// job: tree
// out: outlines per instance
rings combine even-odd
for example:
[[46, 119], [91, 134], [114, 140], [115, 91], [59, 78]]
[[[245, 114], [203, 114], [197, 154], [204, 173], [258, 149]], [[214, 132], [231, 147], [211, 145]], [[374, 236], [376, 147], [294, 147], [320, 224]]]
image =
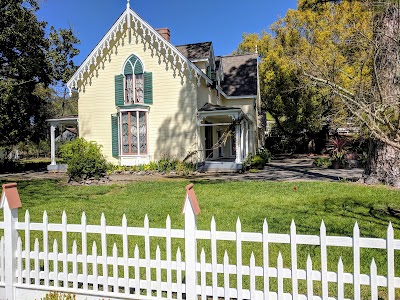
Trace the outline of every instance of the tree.
[[[367, 127], [373, 140], [370, 146], [368, 161], [365, 171], [365, 183], [372, 183], [383, 182], [400, 188], [400, 39], [400, 1], [372, 1], [358, 1], [358, 3], [369, 9], [371, 16], [369, 24], [371, 35], [366, 35], [363, 30], [355, 31], [353, 36], [347, 41], [357, 46], [350, 50], [355, 54], [365, 55], [365, 64], [359, 66], [359, 72], [361, 79], [357, 80], [351, 79], [355, 84], [350, 88], [344, 87], [334, 74], [307, 74], [313, 81], [328, 87], [336, 94], [351, 114]], [[309, 1], [302, 2], [304, 9], [318, 9], [322, 6], [332, 4], [320, 3], [328, 1]], [[369, 64], [370, 70], [365, 75], [364, 71]]]
[[[369, 18], [367, 11], [361, 4], [345, 2], [336, 6], [326, 5], [317, 9], [307, 9], [289, 10], [285, 17], [277, 21], [271, 28], [272, 33], [268, 35], [264, 31], [255, 42], [256, 34], [245, 35], [238, 49], [242, 51], [252, 47], [256, 44], [262, 50], [261, 55], [262, 61], [260, 65], [261, 91], [263, 106], [274, 118], [281, 131], [290, 136], [297, 137], [307, 135], [310, 139], [325, 134], [329, 126], [337, 127], [346, 123], [347, 117], [346, 107], [337, 99], [337, 95], [327, 87], [319, 85], [307, 75], [314, 74], [335, 74], [336, 78], [344, 87], [349, 88], [353, 82], [349, 78], [362, 78], [358, 72], [358, 66], [365, 63], [365, 55], [354, 54], [351, 48], [356, 46], [346, 43], [354, 30], [362, 31], [368, 34], [366, 23]], [[364, 74], [369, 69], [365, 67]]]
[[53, 84], [59, 81], [65, 82], [75, 68], [72, 59], [78, 52], [73, 45], [80, 42], [74, 37], [71, 30], [62, 30], [58, 32], [52, 28], [48, 37], [46, 33], [46, 23], [38, 21], [35, 13], [39, 8], [37, 0], [3, 0], [0, 4], [0, 124], [0, 146], [11, 146], [27, 139], [37, 141], [46, 134], [46, 127], [45, 120], [49, 115], [51, 98], [51, 94], [47, 89]]

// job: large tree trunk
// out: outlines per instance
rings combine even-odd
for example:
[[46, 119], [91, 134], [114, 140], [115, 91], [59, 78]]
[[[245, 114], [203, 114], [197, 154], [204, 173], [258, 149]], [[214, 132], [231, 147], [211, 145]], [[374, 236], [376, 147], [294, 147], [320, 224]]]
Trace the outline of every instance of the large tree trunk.
[[383, 132], [387, 133], [386, 138], [379, 134], [380, 141], [375, 140], [371, 142], [368, 156], [368, 160], [364, 175], [366, 184], [374, 184], [380, 182], [400, 188], [400, 149], [387, 144], [388, 140], [395, 141], [399, 133], [400, 127], [398, 128], [400, 87], [400, 67], [399, 63], [400, 47], [399, 39], [400, 29], [400, 18], [399, 3], [391, 1], [383, 1], [382, 9], [378, 9], [375, 18], [374, 34], [375, 46], [374, 74], [372, 85], [372, 93], [373, 103], [377, 108], [374, 114], [381, 115], [382, 110], [389, 123], [392, 122], [392, 128], [390, 125], [382, 127]]
[[400, 188], [400, 150], [384, 143], [377, 141], [372, 141], [370, 144], [367, 165], [365, 169], [363, 177], [366, 184], [371, 184], [384, 183], [396, 187]]

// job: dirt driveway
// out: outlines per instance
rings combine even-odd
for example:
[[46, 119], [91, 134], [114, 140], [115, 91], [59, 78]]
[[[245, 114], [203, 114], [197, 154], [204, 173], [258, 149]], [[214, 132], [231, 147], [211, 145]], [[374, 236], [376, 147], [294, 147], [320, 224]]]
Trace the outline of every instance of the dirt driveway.
[[[185, 177], [170, 175], [151, 175], [119, 174], [110, 175], [111, 183], [134, 181], [171, 179], [178, 178], [216, 180], [259, 180], [282, 181], [308, 181], [312, 180], [321, 181], [339, 181], [341, 180], [356, 181], [362, 177], [363, 169], [358, 168], [348, 169], [324, 169], [313, 166], [313, 159], [305, 156], [288, 157], [281, 157], [273, 160], [265, 166], [265, 168], [255, 173], [200, 173]], [[14, 180], [50, 179], [67, 179], [66, 174], [53, 174], [42, 171], [40, 172], [33, 172], [13, 174], [0, 174], [0, 179]]]

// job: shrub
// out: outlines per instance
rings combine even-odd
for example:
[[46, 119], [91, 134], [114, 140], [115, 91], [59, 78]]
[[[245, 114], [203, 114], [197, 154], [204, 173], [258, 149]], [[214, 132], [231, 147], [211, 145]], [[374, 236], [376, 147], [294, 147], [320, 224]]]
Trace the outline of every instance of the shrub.
[[271, 153], [268, 149], [262, 148], [261, 148], [257, 150], [256, 155], [260, 156], [265, 162], [266, 163], [270, 162], [271, 161], [271, 157], [272, 157]]
[[259, 169], [259, 170], [263, 169], [266, 163], [266, 162], [260, 155], [256, 155], [252, 157], [251, 162], [251, 168], [254, 169]]
[[315, 166], [325, 168], [329, 168], [332, 164], [332, 162], [330, 158], [328, 157], [319, 157], [314, 160], [314, 162]]
[[66, 143], [61, 147], [60, 152], [62, 157], [68, 165], [67, 173], [71, 179], [76, 181], [85, 180], [93, 177], [97, 179], [101, 178], [106, 174], [107, 168], [107, 164], [105, 159], [101, 152], [101, 147], [95, 143], [87, 141], [82, 138], [78, 138], [70, 142]]
[[65, 294], [57, 292], [51, 292], [48, 294], [46, 294], [45, 298], [41, 298], [41, 300], [75, 300], [76, 298], [77, 297], [73, 294]]

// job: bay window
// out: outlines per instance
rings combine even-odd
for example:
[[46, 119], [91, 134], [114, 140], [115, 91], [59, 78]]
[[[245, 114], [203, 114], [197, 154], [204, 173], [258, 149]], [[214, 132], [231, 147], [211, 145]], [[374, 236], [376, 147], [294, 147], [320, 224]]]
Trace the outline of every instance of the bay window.
[[148, 151], [147, 132], [147, 111], [125, 111], [120, 113], [121, 139], [120, 137], [122, 155], [147, 155]]

